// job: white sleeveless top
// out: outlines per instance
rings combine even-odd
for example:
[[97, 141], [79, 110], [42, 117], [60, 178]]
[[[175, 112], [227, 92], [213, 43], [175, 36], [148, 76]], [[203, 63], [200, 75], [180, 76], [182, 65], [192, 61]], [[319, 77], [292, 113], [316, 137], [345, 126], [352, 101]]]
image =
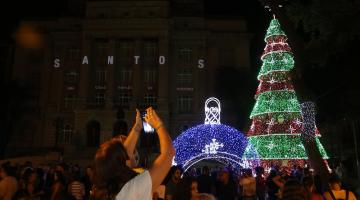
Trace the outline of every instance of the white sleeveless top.
[[152, 182], [150, 174], [148, 170], [145, 170], [143, 173], [139, 174], [135, 177], [126, 183], [117, 195], [115, 200], [152, 200]]

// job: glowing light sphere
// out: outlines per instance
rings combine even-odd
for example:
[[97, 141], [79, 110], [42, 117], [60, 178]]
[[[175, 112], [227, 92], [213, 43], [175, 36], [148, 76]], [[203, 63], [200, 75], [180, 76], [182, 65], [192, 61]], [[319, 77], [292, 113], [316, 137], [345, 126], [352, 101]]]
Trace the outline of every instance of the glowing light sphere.
[[256, 151], [249, 145], [246, 136], [234, 128], [223, 124], [203, 124], [191, 128], [182, 133], [175, 139], [174, 144], [176, 151], [176, 155], [174, 161], [177, 165], [182, 165], [185, 171], [195, 164], [203, 160], [215, 160], [221, 163], [229, 163], [238, 168], [249, 167], [258, 163], [258, 157]]
[[258, 156], [252, 145], [249, 145], [246, 137], [239, 131], [232, 127], [220, 124], [220, 117], [221, 107], [220, 102], [216, 97], [211, 97], [206, 100], [204, 109], [205, 115], [205, 119], [204, 124], [193, 127], [187, 130], [178, 136], [173, 143], [176, 150], [176, 155], [173, 161], [173, 165], [182, 165], [182, 166], [186, 172], [190, 167], [203, 160], [215, 160], [225, 165], [231, 165], [235, 168], [241, 168], [250, 167], [259, 164]]

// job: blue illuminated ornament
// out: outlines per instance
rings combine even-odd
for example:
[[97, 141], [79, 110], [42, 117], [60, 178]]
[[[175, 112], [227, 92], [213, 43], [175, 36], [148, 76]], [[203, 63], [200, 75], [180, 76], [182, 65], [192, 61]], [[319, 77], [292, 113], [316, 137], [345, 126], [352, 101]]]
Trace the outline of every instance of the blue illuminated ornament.
[[[174, 144], [176, 151], [176, 155], [172, 164], [182, 165], [186, 172], [190, 167], [203, 160], [214, 160], [227, 165], [231, 165], [236, 168], [250, 167], [258, 164], [258, 157], [256, 151], [249, 145], [246, 137], [239, 131], [232, 127], [220, 123], [220, 101], [212, 96], [205, 103], [205, 123], [188, 129], [181, 134], [175, 139]], [[209, 106], [212, 101], [216, 105]]]

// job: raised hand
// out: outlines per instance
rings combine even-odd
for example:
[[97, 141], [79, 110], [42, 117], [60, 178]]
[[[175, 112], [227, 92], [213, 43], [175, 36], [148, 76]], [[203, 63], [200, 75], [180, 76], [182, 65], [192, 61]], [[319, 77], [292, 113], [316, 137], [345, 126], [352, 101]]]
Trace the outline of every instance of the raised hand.
[[135, 123], [133, 127], [134, 131], [139, 132], [143, 129], [142, 118], [141, 120], [140, 112], [137, 108], [136, 111], [136, 116]]
[[145, 121], [148, 123], [156, 130], [163, 126], [163, 123], [159, 116], [157, 114], [155, 110], [151, 107], [150, 107], [146, 109], [146, 112]]

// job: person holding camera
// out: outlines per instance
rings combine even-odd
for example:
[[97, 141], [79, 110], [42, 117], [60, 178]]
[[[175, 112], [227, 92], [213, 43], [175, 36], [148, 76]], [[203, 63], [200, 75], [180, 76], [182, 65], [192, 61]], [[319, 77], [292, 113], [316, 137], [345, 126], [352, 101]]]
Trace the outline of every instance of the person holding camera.
[[140, 174], [138, 174], [129, 167], [126, 162], [132, 156], [142, 128], [142, 122], [139, 110], [136, 111], [136, 122], [130, 133], [123, 144], [119, 139], [115, 138], [102, 144], [96, 153], [94, 160], [94, 192], [94, 199], [109, 200], [123, 200], [134, 199], [151, 200], [153, 192], [158, 188], [170, 169], [175, 152], [171, 139], [162, 121], [153, 108], [149, 107], [146, 111], [145, 121], [153, 127], [157, 133], [160, 141], [160, 153], [153, 163], [152, 167]]

